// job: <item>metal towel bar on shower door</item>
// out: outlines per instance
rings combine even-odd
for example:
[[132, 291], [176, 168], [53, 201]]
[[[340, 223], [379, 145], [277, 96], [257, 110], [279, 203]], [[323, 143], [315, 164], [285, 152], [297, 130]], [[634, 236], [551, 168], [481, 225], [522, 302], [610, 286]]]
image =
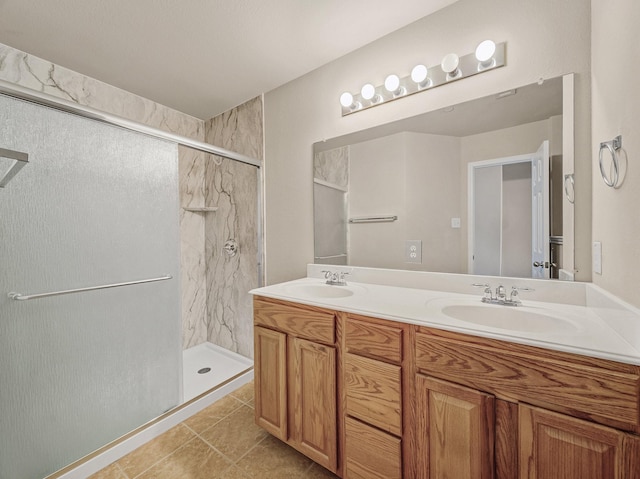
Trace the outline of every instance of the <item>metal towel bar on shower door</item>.
[[14, 292], [8, 293], [8, 297], [13, 300], [22, 301], [68, 294], [98, 290], [132, 285], [162, 281], [172, 279], [172, 275], [167, 275], [155, 278], [119, 283], [104, 285], [81, 288], [61, 291], [26, 295]]
[[8, 183], [20, 170], [24, 166], [29, 162], [27, 153], [11, 150], [3, 148], [0, 148], [0, 157], [3, 157], [13, 161], [13, 164], [9, 168], [0, 178], [0, 188], [4, 188]]

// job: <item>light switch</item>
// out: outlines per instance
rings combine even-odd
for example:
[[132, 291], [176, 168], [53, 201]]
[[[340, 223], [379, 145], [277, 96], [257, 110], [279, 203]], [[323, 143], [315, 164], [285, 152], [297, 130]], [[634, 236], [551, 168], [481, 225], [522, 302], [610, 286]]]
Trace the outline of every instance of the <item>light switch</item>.
[[451, 218], [451, 228], [460, 228], [461, 226], [461, 222], [460, 218]]
[[593, 267], [593, 271], [598, 274], [602, 274], [602, 247], [601, 242], [593, 242], [593, 252], [592, 257]]
[[405, 262], [410, 263], [415, 263], [422, 264], [422, 240], [405, 240]]

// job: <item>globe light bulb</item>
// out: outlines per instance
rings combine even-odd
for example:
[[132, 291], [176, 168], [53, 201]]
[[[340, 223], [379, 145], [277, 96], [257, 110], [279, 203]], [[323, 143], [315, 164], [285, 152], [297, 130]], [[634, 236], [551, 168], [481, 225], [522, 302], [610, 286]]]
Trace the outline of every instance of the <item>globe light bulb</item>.
[[420, 85], [424, 84], [428, 76], [428, 68], [424, 65], [420, 64], [415, 66], [412, 70], [411, 74], [411, 78], [413, 82]]
[[459, 68], [460, 59], [457, 54], [451, 53], [444, 57], [441, 63], [441, 68], [446, 74], [446, 81], [450, 81], [458, 79], [462, 77], [462, 72]]
[[459, 63], [459, 58], [455, 53], [451, 53], [446, 55], [443, 59], [441, 63], [441, 67], [444, 72], [448, 74], [453, 74], [457, 70]]
[[371, 100], [375, 95], [375, 88], [371, 83], [367, 83], [362, 87], [361, 92], [361, 96], [366, 100]]
[[392, 74], [386, 77], [384, 84], [386, 90], [393, 93], [394, 92], [398, 91], [398, 90], [400, 86], [400, 80], [398, 76], [394, 74]]
[[478, 61], [482, 63], [486, 63], [492, 59], [495, 53], [496, 49], [496, 44], [491, 40], [485, 40], [478, 45], [475, 51], [475, 56]]
[[352, 94], [348, 92], [344, 92], [340, 97], [340, 102], [343, 107], [347, 108], [352, 106], [353, 104], [353, 96]]

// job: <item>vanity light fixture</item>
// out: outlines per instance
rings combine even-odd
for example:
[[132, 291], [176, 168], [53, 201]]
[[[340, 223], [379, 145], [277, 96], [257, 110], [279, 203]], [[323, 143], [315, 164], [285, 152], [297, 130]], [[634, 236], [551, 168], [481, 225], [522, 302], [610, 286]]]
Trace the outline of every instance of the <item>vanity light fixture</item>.
[[422, 64], [414, 66], [410, 74], [403, 77], [393, 74], [387, 76], [383, 84], [377, 87], [372, 83], [365, 84], [358, 93], [344, 92], [340, 98], [343, 116], [360, 111], [420, 92], [494, 69], [505, 66], [505, 58], [506, 42], [496, 44], [491, 40], [485, 40], [479, 44], [473, 53], [460, 56], [454, 53], [446, 54], [439, 65], [429, 67]]

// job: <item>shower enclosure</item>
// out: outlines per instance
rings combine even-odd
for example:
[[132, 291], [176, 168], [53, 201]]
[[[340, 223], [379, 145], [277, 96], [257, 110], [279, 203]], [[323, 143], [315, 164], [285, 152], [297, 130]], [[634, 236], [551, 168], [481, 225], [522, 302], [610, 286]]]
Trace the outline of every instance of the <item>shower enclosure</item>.
[[182, 354], [180, 292], [180, 250], [177, 141], [154, 137], [0, 94], [0, 474], [0, 479], [43, 478], [179, 405], [182, 398]]

